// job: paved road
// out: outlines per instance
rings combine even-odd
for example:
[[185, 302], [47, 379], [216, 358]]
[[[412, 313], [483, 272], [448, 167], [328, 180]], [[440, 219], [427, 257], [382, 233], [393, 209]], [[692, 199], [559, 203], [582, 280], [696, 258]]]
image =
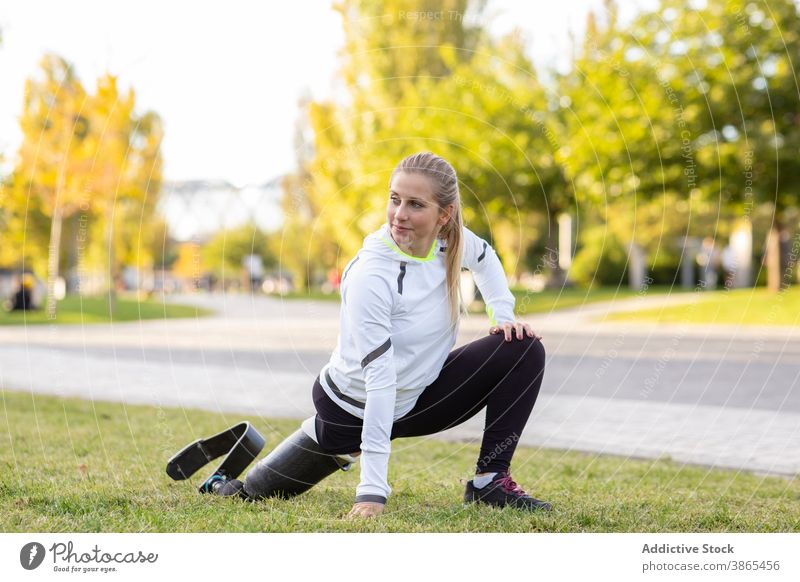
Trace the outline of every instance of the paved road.
[[[629, 301], [528, 318], [543, 335], [548, 352], [547, 373], [540, 398], [522, 440], [527, 445], [594, 451], [651, 458], [668, 456], [677, 461], [791, 475], [800, 472], [800, 330], [732, 327], [649, 326], [593, 322], [592, 318], [631, 305]], [[219, 310], [218, 317], [112, 325], [0, 328], [0, 384], [5, 388], [137, 403], [207, 408], [254, 416], [304, 417], [313, 413], [309, 387], [336, 342], [338, 307], [335, 303], [275, 300], [242, 296], [200, 296], [180, 299]], [[489, 326], [485, 317], [470, 317], [462, 325], [458, 344], [480, 337]], [[480, 438], [482, 420], [477, 418], [445, 434], [444, 438], [462, 440]], [[651, 304], [665, 299], [645, 298]], [[678, 296], [667, 301], [687, 301]]]

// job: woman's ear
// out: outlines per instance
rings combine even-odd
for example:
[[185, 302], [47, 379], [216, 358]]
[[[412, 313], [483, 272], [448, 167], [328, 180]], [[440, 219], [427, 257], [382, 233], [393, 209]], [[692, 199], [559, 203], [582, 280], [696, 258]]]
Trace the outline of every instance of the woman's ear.
[[452, 216], [453, 212], [455, 208], [455, 205], [451, 203], [442, 211], [442, 215], [439, 220], [439, 225], [443, 227], [449, 222]]

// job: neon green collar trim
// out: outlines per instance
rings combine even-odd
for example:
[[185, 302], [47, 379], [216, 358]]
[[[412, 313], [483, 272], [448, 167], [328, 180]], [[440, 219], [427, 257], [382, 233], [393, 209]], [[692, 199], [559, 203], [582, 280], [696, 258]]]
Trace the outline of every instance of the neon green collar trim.
[[436, 246], [438, 241], [435, 238], [427, 257], [415, 257], [406, 253], [399, 248], [391, 238], [388, 239], [381, 235], [379, 238], [392, 250], [407, 259], [419, 262], [428, 262], [434, 259]]

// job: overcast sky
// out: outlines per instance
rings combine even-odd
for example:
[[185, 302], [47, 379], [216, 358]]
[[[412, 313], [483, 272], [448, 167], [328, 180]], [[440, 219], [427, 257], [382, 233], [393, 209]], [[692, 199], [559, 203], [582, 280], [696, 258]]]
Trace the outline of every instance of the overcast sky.
[[[143, 0], [133, 2], [98, 0], [1, 0], [0, 27], [4, 41], [0, 49], [0, 151], [5, 157], [4, 173], [8, 171], [20, 139], [17, 119], [21, 111], [24, 80], [36, 72], [39, 59], [50, 50], [70, 60], [89, 91], [93, 90], [95, 79], [107, 70], [118, 76], [123, 87], [131, 86], [136, 90], [138, 110], [153, 109], [164, 119], [166, 133], [163, 148], [166, 179], [224, 179], [238, 186], [261, 183], [292, 169], [295, 157], [292, 144], [298, 97], [308, 90], [317, 98], [329, 96], [335, 91], [334, 78], [343, 37], [340, 19], [328, 0], [303, 0], [264, 2], [231, 0], [227, 2]], [[490, 30], [499, 34], [520, 26], [530, 40], [529, 51], [538, 66], [564, 60], [569, 29], [581, 36], [589, 7], [602, 14], [602, 0], [577, 0], [545, 2], [490, 0], [489, 12], [495, 16]]]

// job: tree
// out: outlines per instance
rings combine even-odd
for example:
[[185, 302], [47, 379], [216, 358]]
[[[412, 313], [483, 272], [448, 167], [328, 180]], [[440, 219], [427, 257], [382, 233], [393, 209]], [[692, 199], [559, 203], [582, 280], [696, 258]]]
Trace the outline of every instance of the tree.
[[314, 148], [301, 163], [297, 175], [288, 182], [287, 199], [309, 216], [307, 233], [315, 241], [335, 241], [335, 246], [314, 255], [334, 258], [340, 268], [360, 246], [364, 235], [377, 227], [383, 219], [389, 175], [400, 159], [417, 150], [432, 150], [449, 160], [459, 172], [465, 215], [471, 227], [484, 236], [495, 235], [495, 242], [511, 273], [522, 266], [518, 260], [530, 243], [531, 235], [526, 229], [529, 213], [541, 211], [566, 190], [554, 188], [560, 174], [545, 132], [536, 128], [534, 113], [546, 108], [545, 92], [524, 52], [519, 34], [494, 41], [464, 13], [480, 14], [484, 3], [453, 0], [440, 4], [433, 14], [423, 2], [392, 0], [379, 5], [361, 0], [344, 0], [337, 5], [345, 26], [345, 46], [342, 75], [347, 97], [339, 102], [310, 103], [306, 111]]
[[[585, 42], [577, 52], [574, 71], [559, 80], [570, 110], [567, 122], [569, 141], [564, 163], [579, 195], [588, 199], [589, 205], [605, 210], [604, 222], [618, 222], [616, 229], [627, 239], [649, 249], [653, 264], [663, 263], [662, 257], [676, 248], [672, 239], [691, 234], [725, 235], [733, 212], [751, 216], [754, 203], [767, 202], [775, 206], [775, 232], [790, 205], [795, 203], [800, 170], [796, 79], [798, 63], [797, 11], [791, 0], [768, 3], [710, 0], [701, 6], [689, 6], [677, 0], [663, 0], [655, 10], [642, 12], [626, 26], [619, 23], [614, 2], [607, 2], [605, 23], [590, 16]], [[653, 206], [644, 213], [652, 218], [657, 208], [665, 225], [677, 214], [685, 215], [683, 232], [662, 227], [655, 230], [638, 221], [645, 206]]]
[[[121, 265], [152, 266], [153, 236], [159, 229], [151, 229], [161, 182], [161, 160], [160, 147], [163, 135], [160, 119], [152, 112], [136, 115], [134, 90], [120, 93], [116, 77], [107, 74], [98, 79], [95, 94], [87, 94], [70, 64], [57, 55], [48, 55], [41, 61], [42, 76], [28, 80], [20, 123], [23, 137], [4, 208], [8, 231], [3, 236], [18, 244], [11, 247], [22, 252], [1, 257], [9, 262], [17, 260], [30, 261], [48, 273], [49, 309], [54, 307], [53, 287], [65, 258], [80, 271], [82, 264], [108, 265], [109, 282], [119, 275]], [[47, 249], [45, 267], [41, 249]], [[65, 256], [61, 251], [64, 243], [69, 251]]]
[[[135, 95], [132, 89], [120, 94], [117, 77], [106, 73], [98, 79], [95, 92], [92, 97], [91, 120], [94, 157], [91, 169], [93, 191], [97, 193], [93, 198], [93, 208], [97, 217], [95, 224], [95, 241], [104, 241], [104, 255], [111, 282], [119, 276], [122, 266], [152, 267], [154, 258], [151, 252], [154, 237], [160, 230], [150, 227], [155, 219], [155, 210], [161, 186], [162, 163], [160, 149], [163, 138], [163, 131], [160, 118], [154, 112], [146, 112], [140, 116], [135, 113]], [[109, 289], [113, 297], [114, 285]]]
[[58, 56], [48, 54], [40, 61], [44, 78], [26, 81], [24, 106], [20, 122], [23, 135], [14, 181], [17, 191], [16, 202], [26, 200], [33, 203], [34, 209], [41, 212], [49, 219], [50, 229], [47, 266], [48, 280], [48, 311], [54, 310], [54, 286], [59, 273], [62, 224], [65, 217], [69, 217], [88, 205], [86, 189], [93, 152], [90, 146], [88, 113], [90, 108], [87, 94], [70, 64]]
[[694, 144], [699, 162], [705, 171], [710, 186], [721, 202], [735, 205], [740, 214], [751, 220], [754, 206], [767, 203], [773, 210], [773, 219], [767, 238], [768, 285], [774, 292], [789, 284], [796, 266], [788, 260], [788, 218], [800, 200], [800, 102], [800, 17], [797, 4], [792, 0], [753, 1], [749, 0], [710, 0], [699, 10], [690, 10], [677, 0], [663, 0], [662, 9], [670, 12], [672, 35], [655, 45], [659, 53], [680, 51], [683, 55], [678, 72], [697, 97], [693, 112], [698, 134]]
[[[345, 34], [344, 58], [341, 74], [347, 93], [348, 103], [310, 103], [309, 122], [314, 141], [313, 157], [306, 162], [305, 173], [310, 179], [305, 182], [310, 209], [316, 213], [315, 230], [320, 237], [335, 241], [341, 250], [340, 268], [360, 246], [364, 236], [379, 224], [385, 202], [389, 173], [400, 159], [415, 149], [436, 149], [443, 140], [434, 143], [425, 136], [445, 135], [441, 127], [430, 128], [423, 119], [425, 100], [433, 88], [452, 77], [453, 61], [467, 60], [483, 32], [479, 28], [466, 25], [463, 16], [469, 3], [465, 0], [449, 0], [436, 7], [445, 18], [438, 20], [419, 19], [430, 9], [422, 1], [392, 0], [379, 4], [363, 0], [345, 0], [334, 6], [342, 15]], [[458, 47], [450, 60], [443, 52]], [[478, 3], [474, 8], [479, 11], [484, 3]]]

